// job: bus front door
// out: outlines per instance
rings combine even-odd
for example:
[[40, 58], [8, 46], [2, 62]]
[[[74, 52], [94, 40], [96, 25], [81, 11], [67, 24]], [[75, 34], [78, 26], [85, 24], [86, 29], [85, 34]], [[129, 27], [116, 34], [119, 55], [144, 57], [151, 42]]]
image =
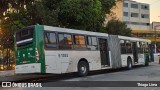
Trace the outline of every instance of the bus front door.
[[132, 43], [132, 47], [133, 53], [134, 63], [138, 63], [138, 54], [137, 47], [137, 43], [135, 42]]
[[107, 39], [103, 39], [99, 38], [99, 46], [100, 50], [101, 62], [102, 67], [105, 67], [110, 66], [109, 60], [109, 56], [108, 47]]

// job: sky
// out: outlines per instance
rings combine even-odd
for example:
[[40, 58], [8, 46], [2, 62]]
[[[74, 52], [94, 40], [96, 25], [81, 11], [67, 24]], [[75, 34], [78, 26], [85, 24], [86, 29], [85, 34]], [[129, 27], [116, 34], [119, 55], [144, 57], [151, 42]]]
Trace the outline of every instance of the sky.
[[135, 1], [143, 3], [146, 3], [150, 4], [150, 22], [160, 22], [160, 0], [132, 0]]

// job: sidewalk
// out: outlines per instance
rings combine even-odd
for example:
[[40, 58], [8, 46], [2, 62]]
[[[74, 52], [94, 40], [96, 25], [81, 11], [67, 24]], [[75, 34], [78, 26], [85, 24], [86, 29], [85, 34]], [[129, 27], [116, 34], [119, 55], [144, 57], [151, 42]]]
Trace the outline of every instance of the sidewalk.
[[16, 75], [3, 77], [0, 77], [0, 82], [5, 82], [12, 81], [10, 82], [14, 81], [18, 81], [29, 80], [34, 79], [47, 77], [52, 75], [38, 75], [30, 74], [26, 74], [24, 75]]
[[51, 76], [53, 75], [48, 74], [48, 75], [34, 74], [15, 74], [15, 71], [13, 70], [9, 70], [7, 71], [0, 71], [0, 82], [11, 81], [18, 81], [32, 79], [38, 78], [43, 77], [41, 78]]
[[14, 70], [10, 70], [6, 71], [0, 71], [0, 79], [2, 77], [9, 76], [13, 76], [15, 74]]

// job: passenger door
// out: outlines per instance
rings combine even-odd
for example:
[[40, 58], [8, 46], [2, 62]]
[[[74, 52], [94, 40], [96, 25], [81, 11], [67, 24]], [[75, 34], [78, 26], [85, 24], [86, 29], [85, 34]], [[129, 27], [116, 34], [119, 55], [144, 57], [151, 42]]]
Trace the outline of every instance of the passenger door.
[[101, 59], [101, 63], [102, 67], [110, 66], [109, 57], [108, 46], [107, 39], [105, 39], [99, 38], [99, 46]]
[[134, 42], [132, 44], [133, 53], [134, 63], [138, 63], [138, 53], [137, 48], [137, 44], [138, 43]]

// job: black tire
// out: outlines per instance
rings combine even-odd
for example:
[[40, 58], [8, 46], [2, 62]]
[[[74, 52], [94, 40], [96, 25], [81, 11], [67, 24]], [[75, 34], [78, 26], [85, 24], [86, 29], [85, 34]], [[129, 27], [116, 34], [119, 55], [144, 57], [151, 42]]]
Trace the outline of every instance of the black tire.
[[84, 76], [88, 75], [89, 69], [89, 64], [85, 61], [80, 61], [78, 64], [78, 68], [77, 66], [78, 70], [78, 74], [80, 77], [84, 77]]
[[132, 66], [132, 61], [133, 60], [129, 59], [127, 61], [127, 69], [130, 70], [132, 69], [133, 65]]
[[148, 56], [146, 57], [145, 66], [149, 66], [149, 57]]

